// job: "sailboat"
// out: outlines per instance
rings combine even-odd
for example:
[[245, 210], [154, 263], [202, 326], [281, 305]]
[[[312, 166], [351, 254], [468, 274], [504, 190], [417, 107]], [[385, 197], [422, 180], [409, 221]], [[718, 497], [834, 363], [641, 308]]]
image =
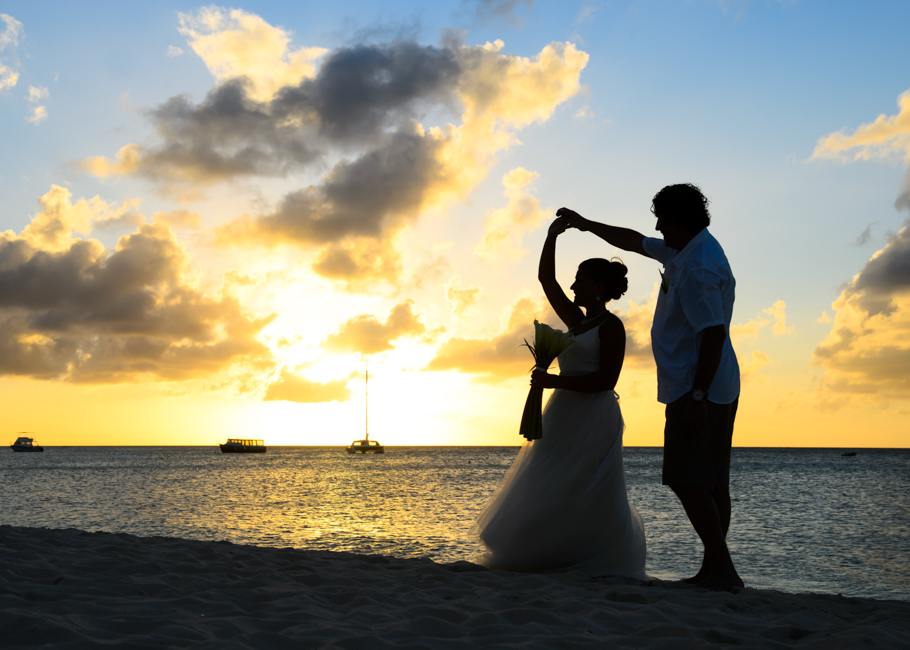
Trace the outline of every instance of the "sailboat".
[[369, 439], [368, 422], [368, 387], [369, 373], [367, 364], [365, 376], [365, 435], [364, 439], [353, 441], [349, 446], [345, 448], [348, 454], [359, 453], [384, 453], [384, 447], [377, 441]]

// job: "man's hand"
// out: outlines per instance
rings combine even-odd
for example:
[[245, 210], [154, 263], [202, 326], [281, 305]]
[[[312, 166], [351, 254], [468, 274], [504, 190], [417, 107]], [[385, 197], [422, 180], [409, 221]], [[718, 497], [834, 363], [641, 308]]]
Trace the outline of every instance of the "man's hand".
[[685, 407], [684, 418], [686, 429], [690, 436], [702, 435], [706, 432], [707, 426], [707, 400], [703, 400], [697, 401], [689, 397]]
[[563, 217], [559, 217], [550, 224], [547, 234], [557, 236], [561, 234], [567, 230], [570, 226], [568, 220]]
[[558, 217], [566, 219], [568, 227], [575, 228], [581, 231], [588, 231], [587, 220], [576, 212], [568, 208], [562, 207], [556, 213]]

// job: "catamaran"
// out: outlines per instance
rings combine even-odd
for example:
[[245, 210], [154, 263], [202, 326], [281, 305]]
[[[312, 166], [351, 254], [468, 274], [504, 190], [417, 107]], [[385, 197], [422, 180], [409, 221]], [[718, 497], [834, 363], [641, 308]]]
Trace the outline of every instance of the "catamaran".
[[384, 447], [377, 441], [369, 439], [368, 422], [368, 382], [369, 376], [367, 365], [365, 377], [365, 438], [360, 440], [353, 441], [349, 446], [345, 448], [347, 452], [351, 454], [356, 453], [384, 453]]

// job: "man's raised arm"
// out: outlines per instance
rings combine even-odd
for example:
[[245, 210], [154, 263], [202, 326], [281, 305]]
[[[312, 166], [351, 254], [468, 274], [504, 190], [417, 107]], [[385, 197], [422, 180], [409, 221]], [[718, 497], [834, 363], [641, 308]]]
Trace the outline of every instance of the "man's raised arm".
[[645, 251], [642, 244], [645, 235], [630, 229], [612, 226], [586, 219], [573, 210], [564, 207], [559, 209], [556, 213], [558, 217], [564, 217], [568, 220], [569, 226], [579, 230], [591, 232], [608, 243], [621, 249], [637, 253], [647, 257], [651, 257]]

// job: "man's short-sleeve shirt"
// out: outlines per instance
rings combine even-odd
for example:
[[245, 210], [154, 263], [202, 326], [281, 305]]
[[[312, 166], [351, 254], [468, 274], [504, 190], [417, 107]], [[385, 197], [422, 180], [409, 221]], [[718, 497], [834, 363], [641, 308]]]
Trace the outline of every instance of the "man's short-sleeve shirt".
[[692, 390], [703, 329], [717, 325], [724, 325], [727, 333], [718, 370], [708, 391], [710, 401], [720, 404], [732, 403], [740, 394], [739, 366], [729, 337], [735, 293], [735, 280], [723, 249], [707, 229], [703, 229], [680, 251], [667, 246], [663, 239], [645, 238], [642, 243], [645, 252], [665, 267], [651, 331], [652, 347], [657, 367], [658, 383], [658, 402], [669, 404]]

